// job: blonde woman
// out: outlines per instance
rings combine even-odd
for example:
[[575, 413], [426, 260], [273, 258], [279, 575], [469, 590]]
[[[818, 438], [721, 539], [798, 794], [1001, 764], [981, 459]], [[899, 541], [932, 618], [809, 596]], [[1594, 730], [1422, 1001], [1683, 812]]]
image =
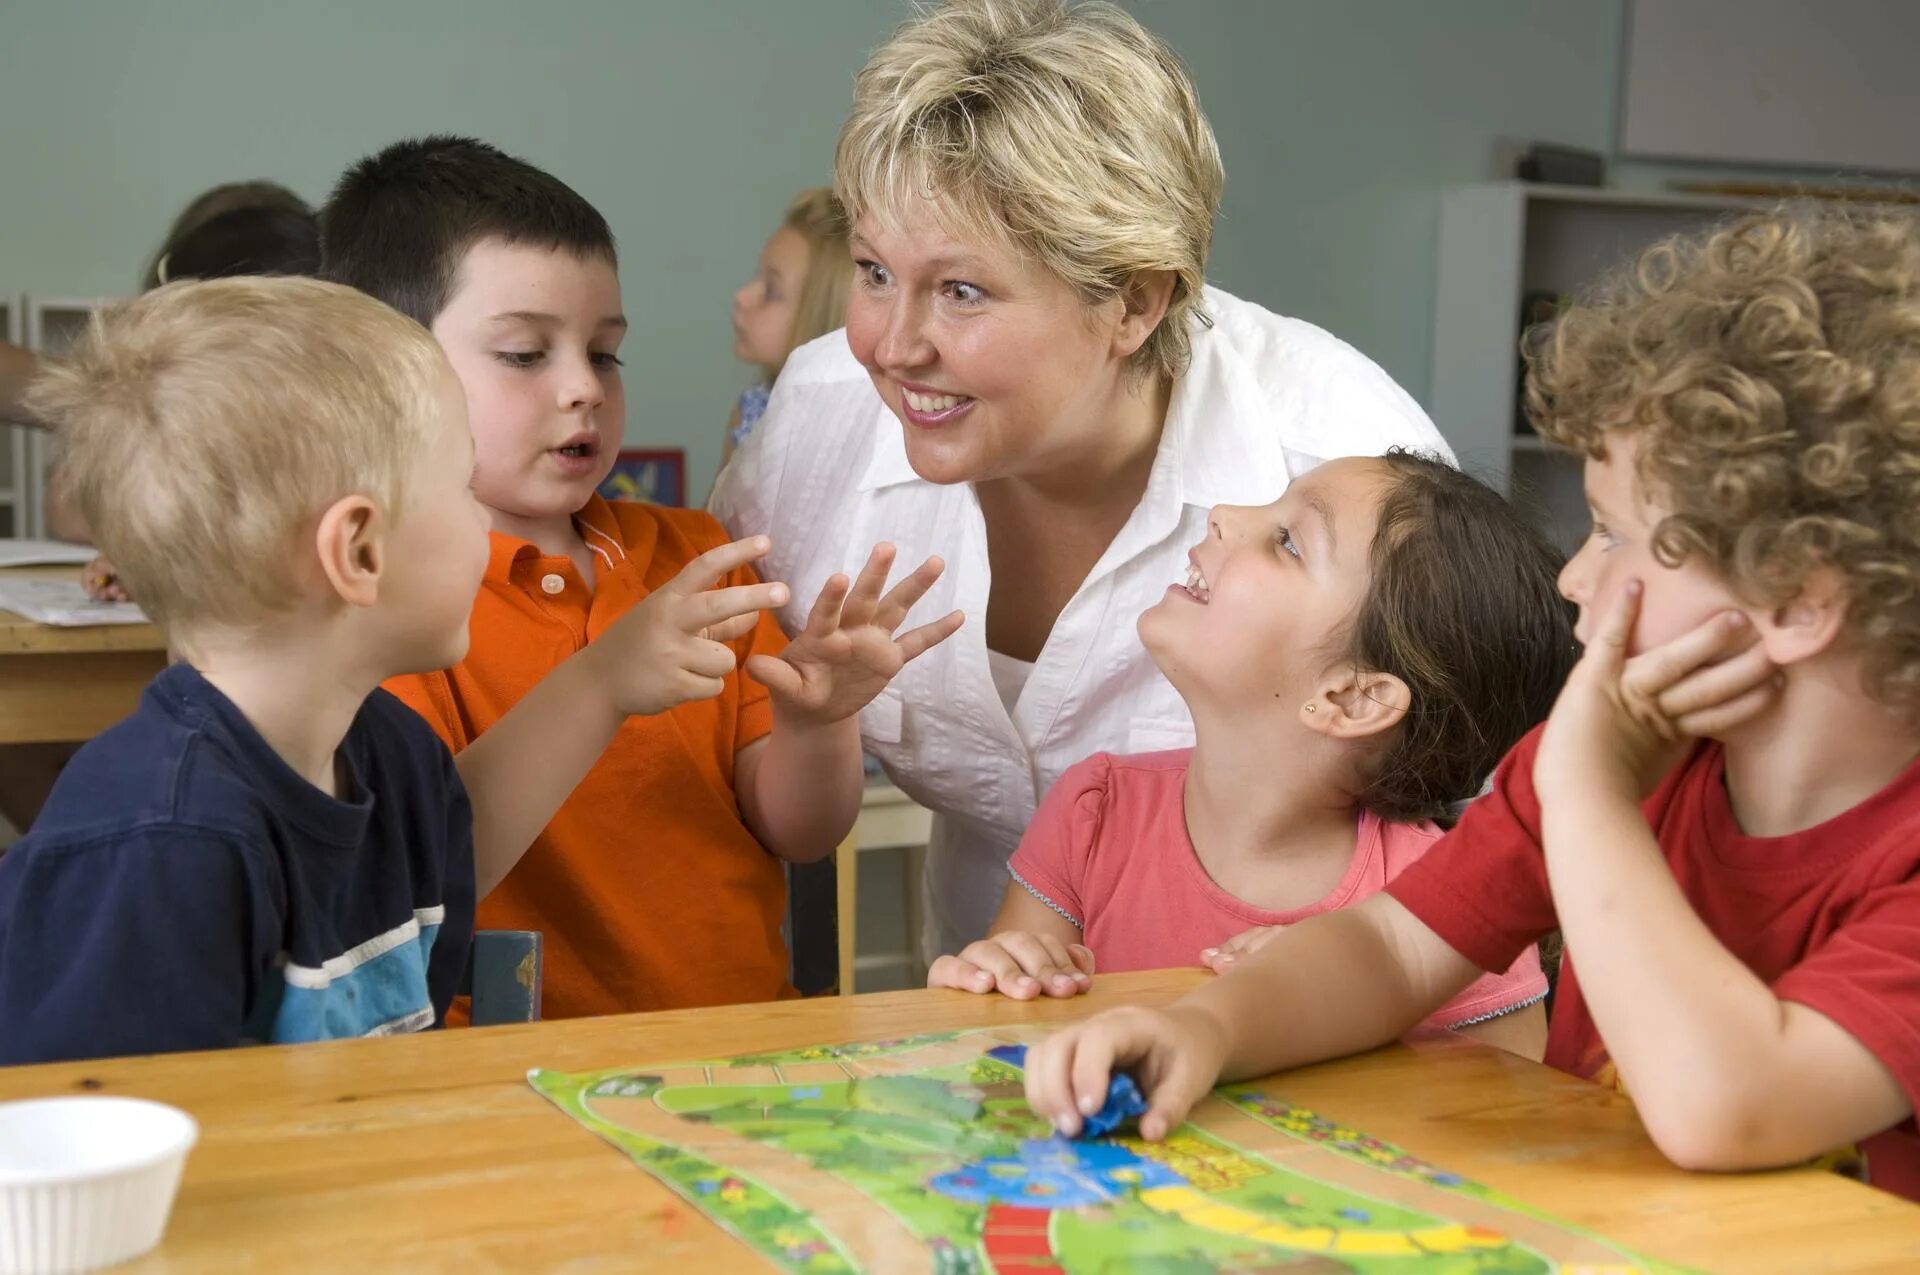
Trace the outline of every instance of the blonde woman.
[[[1005, 864], [1042, 795], [1068, 766], [1097, 751], [1138, 752], [1192, 745], [1192, 720], [1133, 632], [1139, 614], [1189, 575], [1188, 547], [1205, 537], [1214, 504], [1269, 504], [1295, 476], [1334, 456], [1380, 454], [1393, 445], [1444, 452], [1444, 443], [1418, 406], [1370, 360], [1323, 331], [1204, 286], [1204, 271], [1224, 177], [1214, 139], [1185, 68], [1164, 43], [1115, 6], [1042, 0], [956, 0], [900, 28], [864, 67], [836, 150], [835, 191], [849, 215], [855, 271], [845, 330], [795, 352], [782, 371], [761, 424], [722, 477], [713, 506], [735, 533], [771, 532], [770, 574], [810, 598], [830, 575], [857, 567], [875, 538], [892, 539], [905, 562], [938, 553], [948, 570], [920, 605], [926, 617], [963, 609], [966, 627], [905, 670], [861, 716], [864, 744], [903, 789], [938, 815], [928, 859], [926, 955], [954, 952], [986, 932], [1007, 879]], [[1284, 759], [1247, 757], [1250, 778], [1284, 775]]]
[[846, 219], [830, 187], [814, 187], [801, 192], [788, 207], [782, 222], [762, 247], [754, 276], [733, 294], [734, 357], [758, 367], [762, 378], [740, 396], [727, 427], [723, 464], [752, 431], [764, 412], [772, 385], [793, 349], [844, 326], [847, 296], [852, 273]]

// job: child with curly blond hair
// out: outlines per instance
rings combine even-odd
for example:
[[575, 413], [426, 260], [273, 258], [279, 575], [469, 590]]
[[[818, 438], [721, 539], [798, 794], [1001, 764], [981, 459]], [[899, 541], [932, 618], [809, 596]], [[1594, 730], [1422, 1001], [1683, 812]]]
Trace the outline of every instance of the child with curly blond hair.
[[1835, 1152], [1879, 1186], [1920, 1199], [1920, 788], [1920, 222], [1888, 214], [1785, 211], [1661, 244], [1530, 342], [1529, 408], [1544, 435], [1584, 455], [1593, 534], [1560, 576], [1587, 648], [1547, 722], [1506, 756], [1492, 789], [1448, 836], [1371, 900], [1288, 928], [1225, 975], [1166, 1010], [1114, 1010], [1049, 1040], [1030, 1056], [1026, 1083], [1034, 1108], [1071, 1132], [1098, 1104], [1113, 1066], [1134, 1069], [1152, 1099], [1142, 1132], [1162, 1137], [1211, 1085], [1383, 1044], [1557, 926], [1566, 945], [1546, 1061], [1629, 1091], [1653, 1140], [1676, 1164], [1701, 1170], [1784, 1165]]

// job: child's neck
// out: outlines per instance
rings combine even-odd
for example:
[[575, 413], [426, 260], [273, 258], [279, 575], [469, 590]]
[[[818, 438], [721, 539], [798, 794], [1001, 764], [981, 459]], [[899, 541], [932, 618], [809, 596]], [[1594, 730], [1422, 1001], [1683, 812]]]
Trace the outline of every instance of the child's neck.
[[1814, 827], [1865, 801], [1886, 786], [1920, 754], [1920, 733], [1862, 693], [1857, 662], [1847, 661], [1816, 665], [1811, 661], [1794, 667], [1777, 704], [1756, 720], [1722, 738], [1729, 801], [1740, 828], [1751, 837], [1777, 837]]
[[1356, 848], [1356, 813], [1351, 793], [1328, 778], [1337, 761], [1325, 753], [1325, 742], [1292, 729], [1266, 730], [1248, 729], [1195, 710], [1196, 742], [1185, 783], [1184, 806], [1187, 831], [1200, 861], [1218, 885], [1244, 902], [1271, 911], [1287, 911], [1310, 905], [1325, 897], [1344, 877]]
[[238, 708], [269, 746], [299, 774], [331, 797], [345, 797], [336, 768], [337, 752], [358, 711], [380, 680], [346, 654], [350, 643], [326, 640], [330, 627], [320, 621], [303, 631], [291, 625], [279, 625], [265, 630], [196, 635], [185, 655], [189, 662]]
[[566, 557], [573, 562], [582, 579], [590, 588], [595, 580], [594, 554], [585, 542], [573, 515], [551, 517], [529, 518], [488, 506], [492, 529], [504, 535], [530, 542], [543, 557]]

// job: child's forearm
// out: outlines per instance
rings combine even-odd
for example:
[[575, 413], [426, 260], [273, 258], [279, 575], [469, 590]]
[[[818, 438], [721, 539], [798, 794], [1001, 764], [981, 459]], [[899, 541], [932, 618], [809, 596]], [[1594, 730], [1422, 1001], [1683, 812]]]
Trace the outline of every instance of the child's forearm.
[[857, 717], [822, 725], [786, 719], [776, 704], [772, 733], [741, 751], [736, 764], [736, 784], [744, 822], [768, 851], [789, 862], [813, 862], [829, 855], [851, 829], [860, 809], [863, 773]]
[[1364, 1051], [1399, 1038], [1480, 974], [1388, 895], [1377, 895], [1359, 906], [1314, 917], [1277, 935], [1240, 963], [1179, 1002], [1217, 1023], [1226, 1044], [1222, 1080], [1233, 1081]]
[[1683, 896], [1640, 809], [1630, 796], [1591, 789], [1548, 806], [1542, 821], [1552, 895], [1589, 1012], [1651, 1137], [1675, 1163], [1694, 1168], [1752, 1168], [1796, 1162], [1885, 1127], [1905, 1113], [1898, 1090], [1859, 1045], [1823, 1016], [1781, 999], [1712, 934]]
[[472, 806], [476, 897], [482, 898], [503, 879], [604, 752], [626, 718], [610, 705], [591, 663], [582, 652], [551, 671], [500, 720], [455, 757]]

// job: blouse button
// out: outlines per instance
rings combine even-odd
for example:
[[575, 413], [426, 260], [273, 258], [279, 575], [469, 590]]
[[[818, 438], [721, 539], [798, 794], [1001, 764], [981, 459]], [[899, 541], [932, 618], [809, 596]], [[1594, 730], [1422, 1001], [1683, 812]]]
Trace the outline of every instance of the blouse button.
[[566, 582], [563, 576], [557, 573], [550, 573], [543, 576], [541, 580], [541, 588], [549, 595], [558, 595], [566, 589]]

